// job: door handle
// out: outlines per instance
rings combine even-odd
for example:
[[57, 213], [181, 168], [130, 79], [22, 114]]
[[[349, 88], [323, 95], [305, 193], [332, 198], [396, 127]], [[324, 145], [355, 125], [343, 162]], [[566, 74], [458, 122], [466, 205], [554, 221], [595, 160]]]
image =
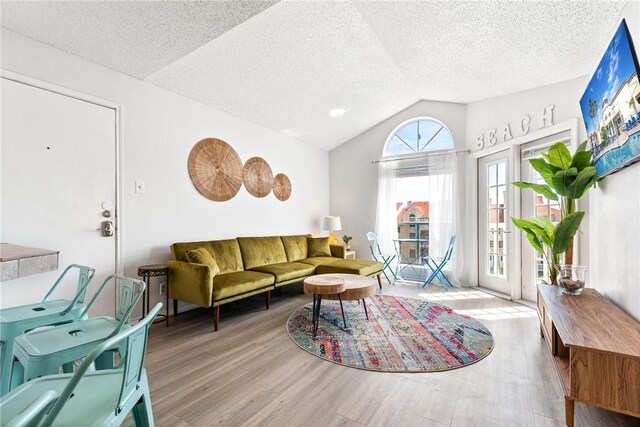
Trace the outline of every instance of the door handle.
[[101, 226], [101, 227], [96, 229], [96, 230], [100, 230], [103, 237], [109, 237], [113, 236], [114, 232], [114, 228], [113, 223], [112, 221], [102, 221]]

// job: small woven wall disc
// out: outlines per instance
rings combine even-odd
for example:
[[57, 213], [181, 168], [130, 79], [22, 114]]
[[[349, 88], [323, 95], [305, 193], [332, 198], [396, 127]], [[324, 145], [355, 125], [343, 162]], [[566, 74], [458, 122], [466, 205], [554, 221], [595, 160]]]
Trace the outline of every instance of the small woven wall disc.
[[226, 201], [234, 197], [238, 192], [242, 184], [242, 163], [236, 151], [229, 144], [219, 139], [207, 138], [198, 142], [191, 150], [188, 161], [188, 170], [193, 183], [200, 193], [211, 200], [218, 201]]
[[242, 175], [244, 184], [248, 192], [254, 196], [260, 198], [267, 196], [271, 191], [273, 178], [272, 171], [268, 163], [263, 159], [259, 157], [252, 157], [245, 162]]
[[277, 174], [273, 180], [273, 192], [277, 199], [281, 201], [286, 201], [290, 197], [291, 193], [291, 183], [288, 177], [284, 174]]

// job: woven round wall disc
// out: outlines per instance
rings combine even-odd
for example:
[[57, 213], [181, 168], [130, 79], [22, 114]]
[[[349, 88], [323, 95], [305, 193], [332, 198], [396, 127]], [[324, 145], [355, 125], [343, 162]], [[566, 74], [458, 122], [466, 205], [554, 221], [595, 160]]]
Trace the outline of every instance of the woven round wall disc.
[[207, 138], [198, 142], [191, 150], [188, 161], [188, 169], [192, 182], [199, 192], [210, 200], [219, 201], [226, 201], [234, 197], [238, 192], [242, 184], [242, 163], [236, 151], [229, 144], [219, 139]]
[[273, 180], [273, 192], [277, 199], [281, 201], [286, 201], [290, 197], [291, 193], [291, 183], [288, 177], [284, 174], [277, 174]]
[[259, 157], [252, 157], [245, 162], [242, 175], [245, 187], [249, 193], [256, 197], [262, 198], [266, 196], [271, 192], [273, 177], [271, 168], [265, 160]]

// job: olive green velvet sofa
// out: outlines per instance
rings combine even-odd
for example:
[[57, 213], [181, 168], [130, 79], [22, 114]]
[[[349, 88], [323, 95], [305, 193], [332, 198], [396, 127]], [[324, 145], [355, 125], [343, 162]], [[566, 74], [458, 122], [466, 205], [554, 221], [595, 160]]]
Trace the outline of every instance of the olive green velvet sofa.
[[[382, 263], [369, 260], [345, 259], [345, 248], [340, 245], [330, 245], [330, 253], [309, 257], [308, 235], [294, 235], [292, 236], [240, 237], [235, 239], [208, 241], [174, 243], [171, 247], [172, 260], [168, 261], [169, 270], [168, 287], [169, 295], [174, 301], [174, 315], [176, 315], [178, 301], [183, 301], [203, 307], [214, 307], [214, 331], [218, 330], [221, 305], [257, 294], [265, 293], [267, 310], [270, 303], [270, 291], [282, 286], [303, 281], [307, 277], [315, 274], [338, 273], [346, 273], [377, 277], [381, 289]], [[187, 251], [203, 248], [212, 255], [219, 270], [217, 274], [209, 265], [187, 262]]]

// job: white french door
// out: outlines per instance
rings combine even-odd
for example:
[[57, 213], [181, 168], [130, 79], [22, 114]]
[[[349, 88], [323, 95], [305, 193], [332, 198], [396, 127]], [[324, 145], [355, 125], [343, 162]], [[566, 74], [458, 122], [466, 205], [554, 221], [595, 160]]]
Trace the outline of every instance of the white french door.
[[[1, 159], [1, 241], [18, 245], [59, 250], [59, 270], [3, 282], [0, 289], [2, 306], [7, 307], [40, 301], [67, 264], [81, 264], [95, 268], [96, 274], [88, 293], [87, 302], [103, 279], [116, 271], [117, 246], [116, 207], [116, 174], [117, 120], [115, 108], [110, 108], [3, 77], [1, 83], [2, 154]], [[102, 296], [93, 314], [113, 314], [115, 307], [115, 292], [112, 284]], [[100, 229], [102, 221], [112, 221], [115, 229], [114, 236], [103, 237]], [[65, 285], [59, 296], [70, 298], [75, 294], [75, 284]], [[111, 217], [102, 216], [105, 209], [110, 211]]]
[[510, 175], [510, 161], [511, 151], [507, 149], [478, 159], [478, 262], [479, 286], [511, 296], [512, 292], [509, 279], [513, 263], [511, 247], [510, 221], [511, 211], [509, 192], [511, 186]]

